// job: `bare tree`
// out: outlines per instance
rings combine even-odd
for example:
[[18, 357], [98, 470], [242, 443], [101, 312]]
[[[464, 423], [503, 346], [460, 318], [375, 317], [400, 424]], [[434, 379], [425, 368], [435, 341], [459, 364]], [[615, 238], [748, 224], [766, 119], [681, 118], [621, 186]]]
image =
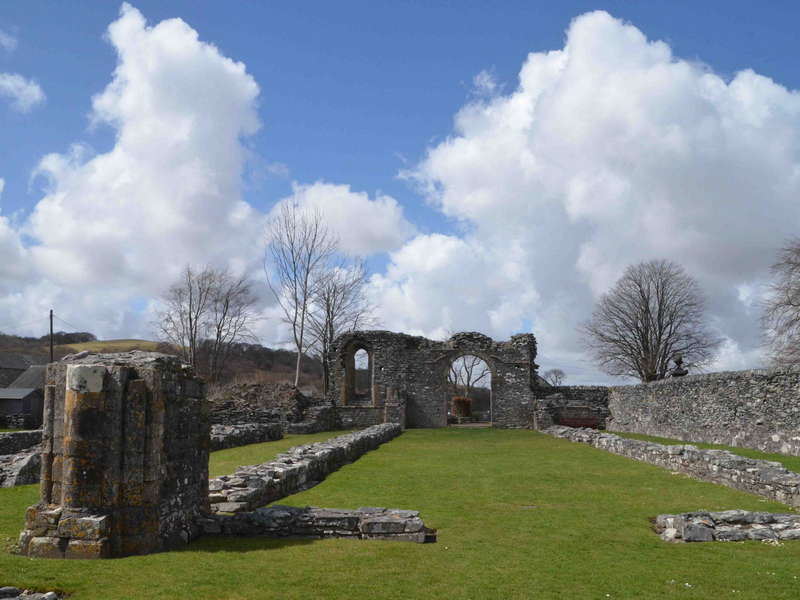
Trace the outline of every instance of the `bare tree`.
[[204, 334], [205, 323], [214, 292], [216, 278], [213, 270], [206, 268], [198, 273], [188, 264], [179, 281], [172, 285], [161, 298], [165, 308], [158, 314], [158, 327], [160, 337], [174, 345], [178, 350], [183, 361], [198, 371], [199, 363], [199, 347]]
[[240, 342], [254, 342], [255, 338], [250, 328], [255, 319], [255, 308], [256, 298], [252, 291], [252, 284], [244, 276], [237, 278], [223, 272], [217, 272], [217, 282], [213, 294], [209, 313], [207, 330], [209, 350], [209, 375], [212, 381], [217, 381], [223, 373], [230, 351], [234, 344]]
[[302, 356], [316, 340], [307, 331], [309, 310], [313, 297], [315, 284], [335, 252], [336, 240], [326, 228], [320, 211], [302, 208], [297, 202], [284, 202], [270, 222], [264, 265], [268, 285], [283, 313], [283, 320], [290, 326], [297, 355], [294, 385], [299, 385]]
[[251, 284], [243, 277], [235, 278], [225, 271], [206, 267], [197, 272], [187, 265], [180, 280], [168, 289], [162, 298], [165, 308], [159, 315], [158, 325], [161, 338], [173, 344], [178, 350], [183, 360], [199, 372], [204, 371], [215, 381], [221, 374], [231, 346], [238, 342], [253, 339], [249, 328], [255, 318], [254, 307], [255, 299], [251, 291]]
[[553, 368], [548, 370], [543, 373], [542, 378], [546, 381], [553, 386], [560, 386], [563, 382], [566, 376], [563, 370], [557, 368]]
[[474, 355], [464, 355], [451, 362], [448, 379], [454, 386], [455, 394], [459, 394], [459, 388], [464, 390], [464, 396], [469, 398], [473, 388], [480, 387], [481, 382], [485, 384], [490, 376], [490, 370], [486, 362]]
[[698, 284], [681, 266], [667, 260], [653, 260], [628, 267], [612, 289], [600, 298], [590, 320], [581, 326], [589, 350], [600, 368], [610, 375], [637, 377], [644, 382], [662, 379], [667, 375], [670, 360], [679, 353], [691, 366], [702, 366], [710, 360], [720, 341], [705, 326], [705, 301]]
[[308, 328], [314, 339], [323, 365], [323, 390], [327, 396], [329, 384], [329, 372], [328, 361], [331, 344], [339, 334], [375, 325], [375, 320], [372, 314], [372, 308], [364, 296], [364, 287], [367, 281], [367, 272], [363, 261], [350, 261], [340, 259], [337, 265], [329, 265], [318, 273], [313, 286], [313, 302], [308, 314]]
[[800, 364], [800, 237], [789, 241], [779, 252], [777, 261], [772, 266], [771, 270], [773, 277], [765, 303], [762, 323], [769, 351], [771, 362], [777, 366], [795, 366]]

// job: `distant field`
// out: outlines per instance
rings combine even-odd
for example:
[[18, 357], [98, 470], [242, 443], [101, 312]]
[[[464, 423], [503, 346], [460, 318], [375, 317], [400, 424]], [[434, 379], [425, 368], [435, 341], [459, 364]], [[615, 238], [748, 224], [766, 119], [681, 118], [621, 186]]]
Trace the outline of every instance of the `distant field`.
[[68, 353], [73, 352], [91, 351], [92, 352], [124, 352], [133, 350], [156, 351], [160, 344], [159, 342], [136, 339], [119, 339], [115, 340], [96, 341], [55, 346], [55, 349], [61, 350]]
[[[753, 541], [735, 543], [667, 544], [654, 535], [649, 519], [660, 513], [736, 508], [788, 512], [786, 506], [722, 486], [674, 475], [664, 469], [535, 432], [482, 429], [411, 430], [328, 477], [322, 484], [281, 501], [286, 504], [337, 507], [386, 506], [421, 510], [426, 524], [439, 530], [439, 543], [423, 545], [380, 541], [243, 538], [204, 538], [179, 551], [104, 561], [33, 560], [0, 552], [0, 583], [70, 592], [69, 600], [164, 599], [373, 599], [442, 598], [482, 600], [543, 598], [608, 599], [716, 598], [797, 599], [800, 586], [800, 541], [771, 545]], [[25, 507], [37, 500], [37, 485], [0, 490], [0, 546], [9, 546], [22, 527]], [[265, 461], [290, 444], [326, 436], [318, 434], [213, 453], [210, 466], [214, 474], [238, 464]]]

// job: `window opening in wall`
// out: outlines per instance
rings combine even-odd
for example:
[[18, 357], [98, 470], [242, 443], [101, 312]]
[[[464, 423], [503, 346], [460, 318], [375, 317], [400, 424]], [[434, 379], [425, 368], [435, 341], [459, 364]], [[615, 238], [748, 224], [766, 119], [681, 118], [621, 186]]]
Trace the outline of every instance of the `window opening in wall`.
[[472, 355], [462, 355], [451, 362], [448, 372], [447, 409], [447, 421], [449, 425], [471, 425], [490, 424], [493, 420], [492, 393], [492, 378], [491, 371], [487, 363], [479, 357]]
[[354, 383], [354, 392], [356, 396], [364, 396], [369, 394], [371, 383], [370, 360], [369, 353], [364, 349], [360, 349], [355, 352], [354, 357], [355, 378]]

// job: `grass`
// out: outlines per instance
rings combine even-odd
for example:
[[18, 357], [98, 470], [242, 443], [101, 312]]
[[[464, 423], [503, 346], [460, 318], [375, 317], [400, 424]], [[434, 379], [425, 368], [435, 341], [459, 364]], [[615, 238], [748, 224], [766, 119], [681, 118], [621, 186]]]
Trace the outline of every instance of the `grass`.
[[[289, 504], [336, 507], [383, 506], [420, 509], [427, 525], [439, 528], [439, 542], [427, 545], [347, 540], [272, 540], [264, 538], [204, 538], [180, 551], [106, 561], [47, 561], [0, 554], [0, 583], [68, 591], [72, 600], [136, 598], [290, 599], [425, 598], [515, 599], [520, 598], [797, 598], [800, 585], [800, 541], [774, 546], [758, 543], [666, 544], [650, 530], [649, 518], [661, 513], [737, 508], [786, 512], [785, 506], [728, 488], [673, 475], [662, 469], [535, 432], [482, 429], [412, 430], [335, 473], [319, 486], [281, 501]], [[37, 499], [36, 485], [0, 490], [0, 540], [9, 543], [21, 529], [24, 508]], [[212, 472], [225, 463], [253, 462], [252, 446], [213, 454]], [[271, 442], [257, 460], [267, 460], [281, 442]]]
[[608, 432], [622, 437], [657, 443], [665, 445], [673, 445], [690, 444], [702, 449], [717, 449], [726, 450], [738, 455], [756, 459], [774, 461], [779, 462], [791, 471], [800, 472], [800, 456], [794, 456], [778, 453], [769, 453], [747, 448], [697, 442], [689, 442], [670, 438], [666, 438], [641, 434], [622, 432], [612, 432]]

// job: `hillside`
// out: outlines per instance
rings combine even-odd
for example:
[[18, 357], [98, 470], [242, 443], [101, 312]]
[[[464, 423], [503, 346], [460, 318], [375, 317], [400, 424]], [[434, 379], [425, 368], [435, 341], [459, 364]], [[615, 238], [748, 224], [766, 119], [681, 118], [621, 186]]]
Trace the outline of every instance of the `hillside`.
[[[296, 353], [281, 349], [272, 349], [256, 344], [237, 344], [232, 350], [223, 380], [241, 383], [270, 383], [293, 381]], [[57, 361], [65, 355], [84, 351], [109, 353], [135, 350], [154, 351], [175, 354], [175, 347], [162, 342], [138, 339], [117, 339], [113, 340], [94, 340], [54, 345], [54, 356]], [[0, 334], [0, 363], [4, 359], [19, 365], [23, 368], [28, 365], [48, 363], [49, 359], [49, 346], [40, 338], [30, 338]], [[303, 362], [301, 374], [301, 387], [321, 388], [322, 365], [316, 358], [306, 356]]]

